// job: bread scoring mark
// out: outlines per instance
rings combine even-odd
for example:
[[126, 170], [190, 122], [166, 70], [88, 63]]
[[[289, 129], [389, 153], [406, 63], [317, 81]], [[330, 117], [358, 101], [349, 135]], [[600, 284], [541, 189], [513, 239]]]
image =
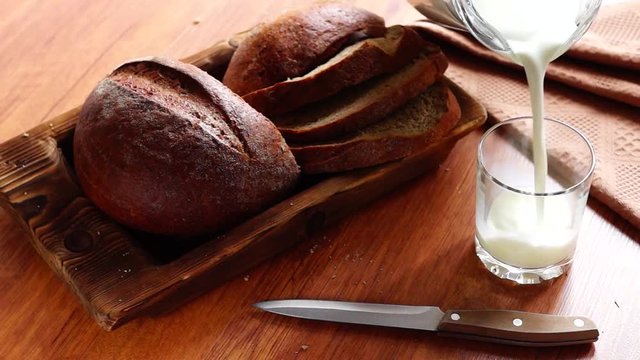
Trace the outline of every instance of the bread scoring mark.
[[192, 129], [201, 130], [206, 136], [214, 141], [227, 146], [241, 153], [246, 154], [245, 145], [241, 134], [236, 132], [233, 124], [229, 124], [230, 120], [224, 110], [217, 107], [208, 93], [196, 80], [169, 67], [151, 62], [139, 62], [124, 65], [115, 71], [109, 76], [110, 80], [150, 101], [159, 105], [181, 118], [189, 122]]

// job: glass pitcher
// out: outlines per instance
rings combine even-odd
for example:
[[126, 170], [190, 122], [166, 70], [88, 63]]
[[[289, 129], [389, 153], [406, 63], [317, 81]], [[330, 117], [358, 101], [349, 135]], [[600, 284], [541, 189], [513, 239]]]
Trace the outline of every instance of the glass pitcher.
[[[418, 11], [427, 17], [428, 21], [450, 28], [465, 31], [470, 33], [487, 48], [510, 57], [513, 52], [508, 43], [500, 32], [482, 17], [482, 13], [478, 11], [476, 4], [477, 0], [408, 0]], [[575, 0], [579, 8], [578, 15], [575, 20], [576, 28], [573, 35], [569, 37], [559, 54], [563, 53], [587, 31], [593, 20], [603, 0]], [[516, 5], [513, 11], [527, 11], [519, 5], [527, 3], [522, 0], [503, 0], [501, 1], [493, 1], [492, 6]], [[549, 4], [549, 11], [553, 12], [553, 5], [566, 0], [546, 0]], [[545, 1], [543, 0], [529, 0], [533, 1]]]

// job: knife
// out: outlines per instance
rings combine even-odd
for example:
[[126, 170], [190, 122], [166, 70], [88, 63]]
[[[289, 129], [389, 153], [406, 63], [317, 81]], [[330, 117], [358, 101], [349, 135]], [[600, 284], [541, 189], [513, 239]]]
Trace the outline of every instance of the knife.
[[504, 310], [451, 310], [444, 312], [434, 306], [416, 306], [298, 299], [296, 300], [275, 300], [256, 303], [254, 306], [263, 310], [282, 315], [308, 319], [423, 330], [434, 331], [439, 335], [513, 345], [541, 347], [583, 344], [597, 341], [599, 333], [594, 322], [585, 317], [563, 316]]

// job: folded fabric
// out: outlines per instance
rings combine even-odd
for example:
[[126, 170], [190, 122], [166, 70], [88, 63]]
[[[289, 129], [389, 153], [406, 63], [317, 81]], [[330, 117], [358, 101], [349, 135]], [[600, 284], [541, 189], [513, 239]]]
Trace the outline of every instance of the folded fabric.
[[568, 56], [596, 63], [607, 64], [617, 67], [633, 70], [640, 70], [640, 0], [628, 0], [623, 2], [602, 6], [594, 22], [589, 30], [578, 43], [573, 46], [568, 52]]
[[[640, 0], [628, 3], [617, 4], [603, 7], [591, 28], [579, 42], [571, 48], [570, 52], [552, 63], [547, 70], [546, 77], [589, 92], [635, 106], [640, 106], [640, 36]], [[515, 68], [520, 67], [507, 58], [488, 49], [466, 33], [453, 31], [427, 22], [419, 22], [415, 25], [428, 30], [432, 35], [441, 40], [479, 56]], [[605, 53], [608, 44], [613, 53]]]
[[[640, 108], [640, 83], [637, 71], [633, 70], [640, 56], [640, 36], [630, 37], [626, 35], [620, 38], [630, 44], [635, 42], [635, 47], [623, 48], [616, 47], [614, 55], [606, 53], [605, 42], [614, 43], [617, 39], [601, 36], [605, 35], [614, 37], [621, 33], [640, 33], [640, 15], [636, 16], [640, 1], [615, 5], [601, 10], [605, 17], [597, 19], [594, 28], [599, 30], [597, 43], [584, 45], [584, 42], [561, 60], [556, 61], [549, 69], [548, 77], [556, 81], [547, 81], [545, 85], [545, 116], [569, 123], [583, 132], [594, 146], [597, 162], [592, 185], [591, 195], [604, 203], [636, 226], [640, 227]], [[523, 69], [506, 59], [484, 48], [466, 34], [445, 29], [435, 25], [420, 23], [420, 27], [436, 38], [449, 58], [450, 66], [446, 75], [476, 97], [484, 104], [491, 116], [490, 121], [501, 121], [518, 116], [527, 116], [531, 114], [528, 89]], [[598, 64], [575, 59], [594, 59]], [[618, 66], [604, 65], [604, 62]], [[593, 35], [584, 39], [594, 39]]]

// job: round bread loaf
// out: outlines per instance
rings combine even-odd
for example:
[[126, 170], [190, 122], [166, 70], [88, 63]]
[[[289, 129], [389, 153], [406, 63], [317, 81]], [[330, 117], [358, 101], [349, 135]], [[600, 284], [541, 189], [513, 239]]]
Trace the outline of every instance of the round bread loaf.
[[273, 124], [219, 82], [194, 66], [163, 58], [148, 58], [125, 63], [97, 85], [83, 106], [74, 136], [74, 158], [77, 175], [85, 194], [104, 212], [122, 224], [151, 233], [186, 236], [218, 231], [236, 224], [283, 198], [294, 186], [299, 176], [299, 169], [287, 145]]
[[322, 2], [294, 11], [288, 12], [271, 22], [256, 27], [248, 37], [240, 43], [231, 60], [223, 80], [224, 84], [239, 95], [245, 95], [253, 91], [267, 87], [284, 80], [305, 74], [335, 55], [348, 43], [363, 37], [382, 37], [386, 31], [384, 19], [368, 11], [347, 4], [336, 2]]

